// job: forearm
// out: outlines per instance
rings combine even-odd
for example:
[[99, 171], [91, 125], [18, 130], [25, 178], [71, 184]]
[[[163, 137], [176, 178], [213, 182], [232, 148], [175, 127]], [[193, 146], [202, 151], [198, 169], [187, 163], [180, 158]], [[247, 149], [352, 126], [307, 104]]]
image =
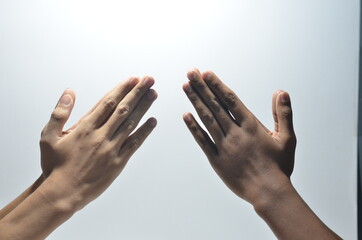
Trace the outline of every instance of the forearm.
[[35, 182], [20, 195], [15, 199], [7, 205], [2, 209], [0, 211], [0, 220], [3, 218], [12, 211], [19, 205], [29, 196], [43, 183], [44, 179], [42, 175], [35, 181]]
[[72, 202], [66, 196], [62, 196], [62, 192], [58, 190], [50, 183], [45, 180], [38, 188], [19, 205], [2, 219], [0, 221], [0, 239], [10, 239], [15, 240], [26, 239], [33, 240], [44, 239], [61, 224], [67, 220], [74, 214], [75, 210], [73, 207]]
[[254, 207], [259, 216], [263, 218], [277, 237], [279, 239], [297, 240], [310, 239], [324, 239], [328, 240], [335, 239], [341, 239], [322, 222], [307, 205], [299, 195], [290, 182], [286, 183], [276, 191], [266, 192], [262, 200], [254, 204]]

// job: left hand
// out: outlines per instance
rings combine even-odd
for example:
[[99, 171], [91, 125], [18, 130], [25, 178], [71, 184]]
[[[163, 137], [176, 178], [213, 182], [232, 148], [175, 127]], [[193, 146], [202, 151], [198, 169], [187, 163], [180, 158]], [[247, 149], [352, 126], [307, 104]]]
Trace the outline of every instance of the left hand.
[[63, 127], [69, 116], [73, 107], [75, 95], [71, 90], [66, 90], [63, 94], [48, 123], [44, 128], [40, 142], [42, 167], [44, 176], [48, 177], [46, 181], [51, 194], [46, 194], [51, 199], [63, 199], [58, 201], [62, 203], [69, 202], [68, 206], [73, 206], [76, 211], [100, 195], [114, 180], [120, 173], [133, 153], [138, 149], [157, 124], [155, 118], [150, 119], [133, 133], [139, 122], [157, 97], [157, 93], [150, 88], [154, 82], [153, 78], [146, 77], [141, 81], [137, 78], [132, 78], [120, 84], [109, 93], [85, 116], [74, 126], [70, 130], [62, 131]]

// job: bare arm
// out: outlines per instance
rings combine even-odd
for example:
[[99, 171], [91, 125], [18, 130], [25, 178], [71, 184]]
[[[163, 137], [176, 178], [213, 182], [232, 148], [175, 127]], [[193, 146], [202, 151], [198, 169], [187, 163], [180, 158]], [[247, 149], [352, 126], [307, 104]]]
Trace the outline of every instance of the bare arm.
[[[29, 187], [15, 199], [0, 210], [0, 220], [6, 216], [7, 214], [13, 210], [19, 205], [29, 196], [42, 184], [54, 167], [53, 165], [54, 163], [50, 161], [45, 160], [43, 164], [42, 165], [43, 172], [39, 178]], [[107, 94], [101, 99], [99, 101], [96, 105], [75, 124], [69, 129], [65, 132], [69, 132], [72, 130], [77, 127], [82, 120], [90, 115], [104, 100], [109, 94], [110, 92]], [[73, 98], [73, 103], [70, 107], [70, 108], [74, 107], [75, 95], [73, 95], [74, 99]], [[68, 90], [64, 91], [68, 93]], [[72, 110], [70, 109], [69, 109], [70, 112]]]
[[20, 204], [29, 196], [41, 185], [44, 180], [44, 177], [41, 175], [34, 183], [21, 194], [15, 199], [7, 205], [2, 209], [0, 211], [0, 220], [6, 216], [7, 214], [13, 210]]
[[150, 118], [132, 134], [139, 122], [158, 95], [150, 88], [154, 82], [152, 78], [146, 77], [140, 81], [136, 77], [120, 84], [110, 92], [97, 104], [93, 110], [80, 120], [77, 124], [67, 131], [62, 131], [63, 127], [69, 116], [74, 104], [75, 95], [73, 91], [67, 89], [52, 114], [51, 118], [43, 131], [40, 143], [43, 174], [46, 178], [43, 183], [0, 221], [0, 239], [43, 239], [75, 213], [102, 194], [122, 171], [130, 157], [140, 146], [156, 125], [156, 119]]
[[183, 118], [193, 136], [204, 152], [213, 168], [223, 181], [236, 195], [252, 204], [257, 212], [269, 226], [279, 239], [341, 239], [332, 231], [316, 216], [299, 195], [292, 185], [290, 179], [294, 166], [294, 159], [296, 143], [296, 139], [293, 128], [291, 103], [288, 93], [280, 90], [274, 93], [272, 102], [273, 114], [275, 122], [275, 130], [271, 132], [261, 124], [259, 120], [250, 112], [231, 89], [230, 89], [212, 72], [201, 73], [196, 69], [188, 73], [189, 82], [184, 84], [183, 89], [199, 115], [208, 132], [202, 129], [191, 113], [186, 113]]

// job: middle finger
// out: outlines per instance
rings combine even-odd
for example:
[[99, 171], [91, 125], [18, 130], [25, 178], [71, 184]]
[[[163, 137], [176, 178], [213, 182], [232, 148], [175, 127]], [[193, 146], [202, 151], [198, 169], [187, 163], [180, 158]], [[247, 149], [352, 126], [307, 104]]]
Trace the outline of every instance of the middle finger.
[[235, 124], [231, 117], [229, 113], [225, 111], [224, 107], [221, 104], [219, 100], [213, 93], [208, 86], [204, 81], [199, 71], [195, 69], [189, 72], [187, 76], [190, 81], [191, 85], [196, 91], [202, 100], [206, 105], [212, 113], [222, 129], [225, 135], [226, 135]]

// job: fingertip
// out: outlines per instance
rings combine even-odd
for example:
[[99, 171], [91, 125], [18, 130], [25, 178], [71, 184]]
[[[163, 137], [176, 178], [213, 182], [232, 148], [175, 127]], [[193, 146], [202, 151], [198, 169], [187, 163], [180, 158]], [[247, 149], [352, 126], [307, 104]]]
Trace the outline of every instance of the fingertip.
[[68, 108], [72, 106], [74, 104], [75, 98], [76, 97], [75, 93], [72, 89], [68, 88], [63, 92], [63, 93], [56, 106], [57, 107], [61, 107]]
[[158, 94], [154, 89], [150, 89], [146, 94], [147, 99], [153, 101], [157, 99], [158, 98]]
[[63, 94], [69, 94], [72, 98], [73, 102], [74, 102], [76, 98], [76, 94], [74, 90], [70, 88], [67, 88], [64, 92]]
[[153, 127], [152, 128], [156, 127], [157, 123], [157, 119], [153, 117], [152, 117], [150, 118], [149, 118], [147, 122], [148, 122], [149, 126]]
[[155, 101], [158, 97], [158, 94], [156, 90], [152, 89], [152, 90], [154, 94], [154, 99]]
[[187, 73], [187, 78], [191, 81], [195, 79], [196, 75], [194, 71], [191, 71]]
[[290, 103], [290, 97], [288, 93], [283, 91], [284, 92], [281, 92], [278, 96], [280, 100], [281, 103], [285, 105], [289, 105]]
[[202, 78], [206, 81], [210, 81], [213, 77], [214, 73], [210, 70], [205, 71], [202, 75]]
[[273, 98], [276, 98], [280, 93], [285, 92], [283, 90], [279, 89], [277, 90], [273, 93]]
[[187, 77], [190, 81], [195, 80], [196, 76], [199, 75], [200, 75], [200, 71], [196, 68], [192, 68], [192, 69], [188, 71], [187, 76]]
[[139, 83], [139, 78], [137, 77], [132, 76], [134, 77], [130, 77], [128, 81], [128, 82], [132, 87]]
[[143, 81], [145, 84], [146, 85], [150, 87], [153, 85], [154, 85], [155, 81], [153, 77], [149, 76], [145, 76], [143, 79]]
[[66, 88], [63, 93], [66, 94], [66, 93], [71, 94], [75, 94], [74, 90], [70, 88]]
[[188, 124], [191, 123], [192, 119], [192, 117], [191, 113], [187, 112], [188, 113], [184, 113], [183, 116], [184, 121]]
[[183, 89], [186, 93], [190, 93], [192, 89], [191, 90], [191, 86], [189, 82], [183, 84]]

